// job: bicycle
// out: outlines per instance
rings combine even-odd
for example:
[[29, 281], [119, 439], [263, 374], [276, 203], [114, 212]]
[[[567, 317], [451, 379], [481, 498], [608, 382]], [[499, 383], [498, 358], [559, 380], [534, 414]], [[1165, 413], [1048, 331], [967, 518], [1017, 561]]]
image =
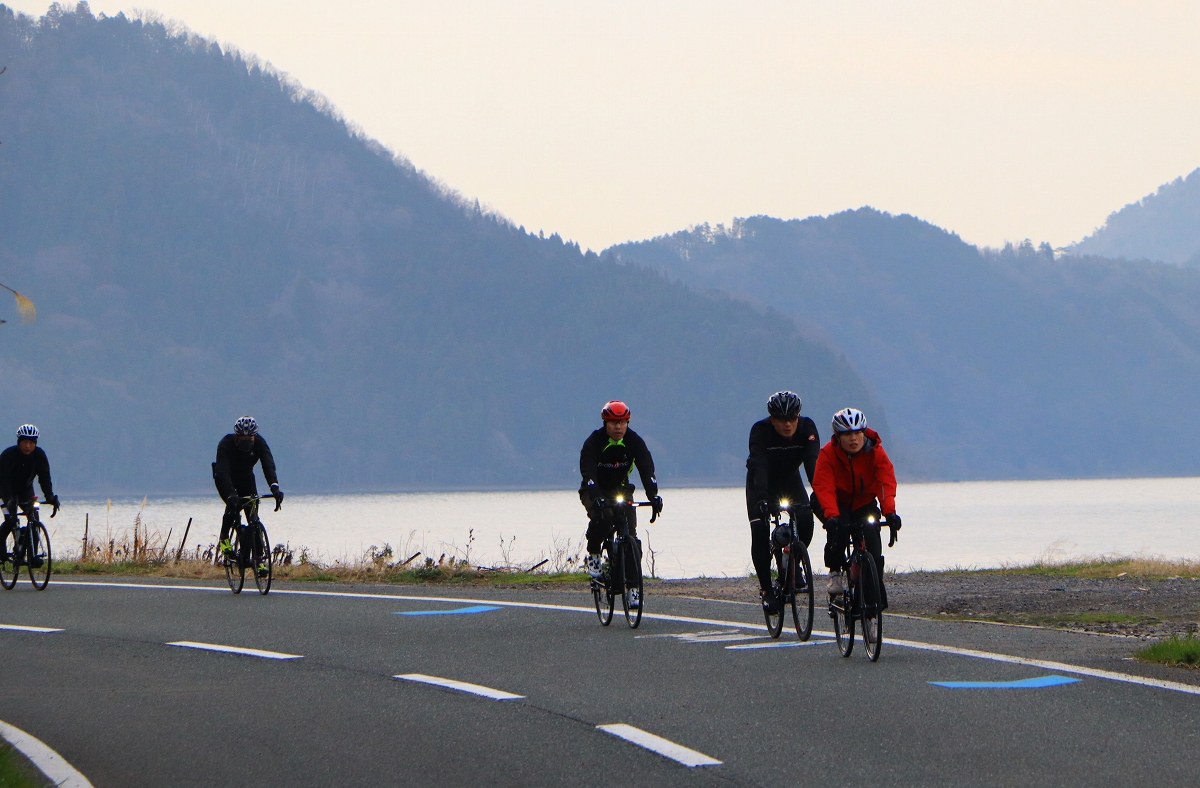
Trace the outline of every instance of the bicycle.
[[[784, 604], [790, 605], [794, 625], [800, 641], [807, 641], [811, 636], [814, 612], [814, 584], [809, 554], [804, 543], [799, 537], [796, 526], [795, 511], [808, 509], [802, 505], [793, 506], [788, 500], [780, 500], [770, 516], [772, 553], [776, 567], [773, 583], [775, 604], [763, 609], [768, 632], [772, 638], [778, 638], [782, 632]], [[788, 516], [786, 522], [782, 522], [782, 515], [785, 511]]]
[[[45, 526], [40, 520], [40, 505], [35, 499], [32, 505], [33, 516], [22, 510], [18, 512], [18, 518], [23, 515], [26, 519], [25, 525], [10, 526], [7, 522], [7, 508], [0, 508], [4, 515], [3, 536], [0, 546], [0, 583], [6, 591], [15, 588], [22, 567], [26, 568], [31, 582], [35, 589], [44, 590], [48, 584], [52, 568], [52, 559], [50, 541]], [[35, 546], [30, 545], [31, 533]]]
[[[604, 549], [608, 557], [600, 579], [591, 579], [591, 588], [598, 617], [602, 626], [608, 626], [612, 620], [617, 595], [621, 597], [626, 620], [631, 629], [636, 629], [640, 624], [645, 601], [641, 561], [642, 553], [640, 540], [630, 535], [630, 513], [637, 508], [654, 506], [650, 501], [642, 502], [627, 500], [619, 494], [611, 504], [602, 499], [595, 502], [602, 510], [607, 509], [612, 512], [614, 529], [616, 536], [605, 541]], [[655, 512], [649, 522], [654, 522], [657, 516]], [[635, 592], [637, 596], [636, 606], [632, 597]]]
[[[268, 594], [271, 588], [273, 568], [273, 558], [267, 531], [259, 516], [259, 503], [265, 496], [243, 496], [238, 521], [230, 534], [231, 548], [223, 553], [222, 560], [228, 583], [234, 594], [240, 594], [244, 585], [244, 576], [247, 568], [252, 569], [257, 589], [262, 596]], [[241, 511], [246, 513], [246, 524], [241, 523]]]
[[[833, 621], [838, 648], [843, 657], [849, 657], [853, 651], [855, 622], [861, 623], [863, 641], [869, 661], [878, 661], [882, 645], [883, 615], [881, 581], [875, 561], [865, 544], [865, 528], [887, 523], [875, 514], [869, 514], [857, 523], [834, 527], [850, 536], [849, 544], [845, 548], [845, 565], [847, 569], [847, 580], [844, 592], [830, 597], [829, 614]], [[895, 543], [896, 535], [894, 529], [888, 547]]]

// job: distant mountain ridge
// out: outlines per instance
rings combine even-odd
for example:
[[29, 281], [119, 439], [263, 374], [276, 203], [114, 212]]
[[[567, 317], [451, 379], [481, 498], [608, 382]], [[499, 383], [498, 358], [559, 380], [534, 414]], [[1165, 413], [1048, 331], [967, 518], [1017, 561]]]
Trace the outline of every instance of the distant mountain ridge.
[[0, 263], [9, 282], [36, 299], [38, 323], [0, 327], [0, 362], [8, 374], [0, 430], [29, 420], [40, 424], [62, 494], [208, 490], [215, 443], [241, 414], [255, 414], [274, 449], [286, 489], [315, 491], [570, 486], [578, 483], [577, 454], [605, 399], [621, 396], [632, 406], [635, 428], [650, 441], [665, 486], [679, 481], [737, 483], [744, 471], [746, 434], [774, 389], [801, 388], [815, 413], [828, 413], [848, 400], [881, 408], [838, 351], [802, 335], [790, 319], [719, 294], [699, 294], [654, 272], [602, 260], [555, 236], [542, 240], [447, 193], [419, 171], [356, 133], [305, 92], [251, 61], [208, 41], [121, 16], [97, 18], [82, 4], [71, 13], [56, 5], [39, 21], [0, 6], [0, 154]]
[[1078, 254], [1131, 259], [1149, 259], [1177, 264], [1200, 265], [1200, 167], [1189, 174], [1161, 186], [1153, 193], [1110, 214], [1103, 226], [1071, 247], [1072, 251]]
[[818, 326], [842, 349], [886, 408], [895, 442], [904, 449], [908, 471], [937, 479], [1023, 478], [1200, 474], [1200, 420], [1194, 419], [1200, 366], [1200, 270], [1144, 261], [1130, 263], [1094, 257], [1062, 256], [1027, 243], [1000, 251], [979, 250], [946, 231], [908, 215], [896, 216], [865, 208], [824, 217], [785, 221], [761, 216], [738, 220], [729, 228], [698, 227], [642, 242], [617, 245], [603, 254], [623, 264], [653, 268], [689, 285], [719, 290], [790, 315], [813, 334]]

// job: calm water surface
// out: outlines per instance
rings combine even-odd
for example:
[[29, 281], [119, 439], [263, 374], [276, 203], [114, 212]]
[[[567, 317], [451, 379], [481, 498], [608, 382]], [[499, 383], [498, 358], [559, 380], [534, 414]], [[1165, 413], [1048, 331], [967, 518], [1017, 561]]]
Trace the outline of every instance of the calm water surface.
[[[997, 566], [1039, 559], [1138, 553], [1176, 558], [1200, 558], [1200, 478], [938, 483], [901, 485], [897, 503], [905, 525], [896, 547], [884, 549], [888, 564], [902, 570]], [[263, 515], [273, 542], [305, 547], [322, 560], [357, 558], [372, 546], [391, 545], [396, 555], [464, 556], [469, 547], [471, 563], [489, 566], [509, 561], [527, 565], [541, 558], [580, 553], [587, 519], [574, 491], [503, 492], [288, 496], [283, 511]], [[751, 571], [743, 488], [662, 489], [666, 509], [657, 524], [640, 521], [643, 539], [655, 552], [656, 574], [666, 577], [743, 575]], [[177, 546], [189, 517], [193, 518], [187, 548], [216, 542], [223, 504], [213, 495], [138, 500], [70, 500], [49, 526], [56, 552], [78, 550], [87, 512], [92, 540], [129, 531], [139, 511], [144, 525], [165, 535], [170, 529], [172, 550]], [[818, 527], [812, 548], [817, 565], [824, 536]]]

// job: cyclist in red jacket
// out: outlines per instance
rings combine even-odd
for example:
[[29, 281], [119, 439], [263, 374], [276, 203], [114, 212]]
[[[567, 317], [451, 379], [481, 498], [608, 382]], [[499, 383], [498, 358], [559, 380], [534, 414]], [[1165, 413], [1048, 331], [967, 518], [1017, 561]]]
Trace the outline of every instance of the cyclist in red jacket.
[[854, 408], [845, 408], [834, 415], [832, 425], [834, 435], [818, 454], [813, 485], [813, 512], [828, 531], [824, 562], [829, 569], [829, 594], [843, 593], [844, 550], [849, 536], [835, 526], [862, 522], [873, 516], [875, 525], [866, 527], [866, 545], [878, 568], [883, 607], [887, 607], [886, 589], [883, 584], [883, 558], [879, 524], [881, 512], [893, 534], [901, 528], [901, 521], [895, 510], [896, 480], [893, 464], [884, 449], [878, 433], [868, 427], [865, 414]]

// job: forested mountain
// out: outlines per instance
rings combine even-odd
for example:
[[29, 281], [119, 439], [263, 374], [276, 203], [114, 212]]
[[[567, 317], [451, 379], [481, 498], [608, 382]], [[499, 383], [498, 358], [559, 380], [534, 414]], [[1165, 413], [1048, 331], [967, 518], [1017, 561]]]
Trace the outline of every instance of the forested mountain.
[[1109, 215], [1104, 225], [1072, 247], [1073, 252], [1116, 258], [1156, 260], [1179, 264], [1200, 265], [1200, 168], [1188, 175], [1161, 186], [1156, 192]]
[[28, 421], [40, 424], [62, 494], [205, 490], [217, 439], [245, 412], [257, 416], [276, 453], [285, 487], [293, 491], [553, 485], [576, 485], [578, 450], [607, 398], [624, 397], [634, 409], [634, 427], [649, 440], [664, 480], [739, 481], [749, 429], [771, 392], [785, 386], [802, 390], [816, 415], [851, 401], [879, 412], [859, 377], [834, 350], [802, 336], [791, 319], [721, 295], [699, 294], [654, 272], [602, 259], [556, 237], [537, 237], [448, 193], [408, 163], [355, 132], [320, 100], [250, 59], [209, 42], [121, 16], [96, 18], [83, 6], [36, 20], [0, 10], [0, 216], [0, 267], [4, 280], [38, 302], [38, 322], [0, 326], [0, 359], [6, 378], [0, 430]]
[[716, 289], [790, 314], [806, 329], [822, 329], [840, 345], [886, 407], [895, 441], [906, 450], [910, 472], [947, 479], [1200, 474], [1200, 420], [1196, 419], [1200, 361], [1200, 270], [1165, 264], [1065, 256], [1056, 260], [1049, 247], [1026, 244], [999, 252], [979, 250], [950, 233], [910, 216], [896, 216], [866, 209], [788, 222], [759, 216], [737, 222], [730, 228], [704, 226], [647, 241], [616, 246], [603, 255], [622, 263], [652, 267], [688, 284]]

